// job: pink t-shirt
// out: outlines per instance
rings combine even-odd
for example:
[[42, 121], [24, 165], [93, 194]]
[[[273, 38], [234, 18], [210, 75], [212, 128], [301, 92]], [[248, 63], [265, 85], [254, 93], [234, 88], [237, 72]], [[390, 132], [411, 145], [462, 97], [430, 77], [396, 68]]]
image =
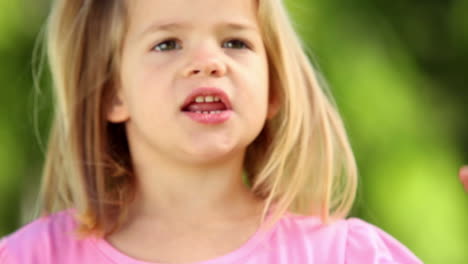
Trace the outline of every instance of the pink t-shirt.
[[[230, 253], [213, 259], [191, 264], [313, 264], [365, 264], [370, 263], [388, 264], [393, 263], [406, 264], [422, 262], [404, 246], [385, 232], [376, 227], [361, 220], [353, 218], [346, 220], [341, 220], [327, 226], [321, 225], [319, 218], [302, 216], [288, 213], [273, 228], [266, 232], [257, 232], [244, 245]], [[0, 264], [75, 264], [151, 264], [130, 257], [120, 252], [105, 240], [91, 237], [81, 240], [74, 238], [72, 234], [76, 224], [70, 211], [64, 211], [36, 220], [8, 236], [0, 240]]]

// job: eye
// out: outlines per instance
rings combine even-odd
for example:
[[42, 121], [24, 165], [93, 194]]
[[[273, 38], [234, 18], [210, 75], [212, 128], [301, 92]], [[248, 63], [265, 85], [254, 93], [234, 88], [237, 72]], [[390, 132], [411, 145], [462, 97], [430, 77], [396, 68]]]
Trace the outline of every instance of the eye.
[[223, 43], [223, 48], [236, 49], [248, 49], [250, 48], [248, 44], [245, 42], [241, 40], [237, 39], [232, 39], [234, 40], [230, 40]]
[[162, 42], [153, 47], [152, 50], [160, 52], [167, 51], [169, 51], [177, 49], [181, 49], [181, 45], [179, 43], [176, 39], [170, 39]]

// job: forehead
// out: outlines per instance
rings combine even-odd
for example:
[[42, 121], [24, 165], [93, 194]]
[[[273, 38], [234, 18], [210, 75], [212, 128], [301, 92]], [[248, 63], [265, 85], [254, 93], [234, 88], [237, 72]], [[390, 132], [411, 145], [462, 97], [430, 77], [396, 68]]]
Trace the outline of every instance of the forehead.
[[194, 26], [201, 25], [207, 25], [221, 23], [225, 22], [238, 23], [249, 25], [253, 27], [258, 27], [257, 21], [256, 10], [256, 0], [127, 0], [127, 5], [130, 19], [129, 31], [137, 33], [142, 31], [149, 26], [156, 23], [164, 24], [179, 23], [186, 23]]

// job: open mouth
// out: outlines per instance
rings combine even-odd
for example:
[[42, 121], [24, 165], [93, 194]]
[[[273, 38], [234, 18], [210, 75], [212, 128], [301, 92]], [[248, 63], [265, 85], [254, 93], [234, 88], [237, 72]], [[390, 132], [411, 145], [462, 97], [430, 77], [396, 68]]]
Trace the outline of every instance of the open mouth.
[[184, 104], [182, 106], [180, 110], [193, 120], [200, 123], [207, 124], [218, 124], [223, 123], [231, 117], [232, 113], [232, 109], [230, 101], [228, 97], [221, 89], [215, 88], [197, 88], [188, 96]]
[[227, 96], [224, 92], [219, 89], [215, 88], [202, 88], [194, 90], [182, 106], [181, 109], [183, 112], [187, 112], [209, 114], [218, 114], [224, 111], [231, 110], [231, 105], [229, 100]]
[[227, 110], [227, 109], [226, 105], [222, 102], [220, 98], [216, 96], [208, 95], [210, 96], [197, 96], [193, 102], [192, 102], [184, 108], [181, 110], [187, 112], [192, 112], [208, 114], [212, 114], [221, 113], [221, 111], [223, 111]]

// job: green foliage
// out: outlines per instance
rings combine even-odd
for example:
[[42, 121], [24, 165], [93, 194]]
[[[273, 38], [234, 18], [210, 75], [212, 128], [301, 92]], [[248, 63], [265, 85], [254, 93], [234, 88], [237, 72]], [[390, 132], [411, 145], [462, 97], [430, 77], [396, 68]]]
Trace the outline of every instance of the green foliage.
[[[402, 23], [394, 12], [391, 16], [367, 3], [358, 3], [354, 6], [342, 5], [342, 1], [325, 0], [313, 5], [308, 13], [306, 1], [290, 3], [297, 22], [298, 28], [321, 68], [336, 99], [345, 120], [357, 156], [361, 179], [359, 198], [355, 210], [357, 215], [381, 227], [404, 243], [427, 263], [462, 263], [468, 261], [468, 254], [465, 249], [468, 244], [468, 212], [466, 208], [466, 196], [457, 180], [456, 173], [463, 160], [461, 153], [465, 147], [458, 142], [454, 131], [466, 112], [466, 100], [458, 101], [456, 94], [446, 93], [447, 89], [440, 84], [446, 80], [427, 73], [426, 61], [435, 60], [437, 47], [422, 47], [422, 43], [413, 43], [414, 47], [405, 43], [405, 31], [410, 30], [426, 41], [431, 38], [431, 20], [418, 19], [416, 25], [407, 17], [409, 25]], [[426, 8], [427, 13], [419, 14], [428, 16], [438, 11]], [[451, 81], [451, 89], [457, 89], [457, 84]], [[420, 41], [414, 36], [410, 36], [414, 42]], [[417, 54], [423, 49], [429, 54]], [[461, 69], [467, 69], [462, 65], [453, 65]], [[463, 105], [457, 106], [457, 101]], [[456, 20], [459, 27], [461, 22]]]

